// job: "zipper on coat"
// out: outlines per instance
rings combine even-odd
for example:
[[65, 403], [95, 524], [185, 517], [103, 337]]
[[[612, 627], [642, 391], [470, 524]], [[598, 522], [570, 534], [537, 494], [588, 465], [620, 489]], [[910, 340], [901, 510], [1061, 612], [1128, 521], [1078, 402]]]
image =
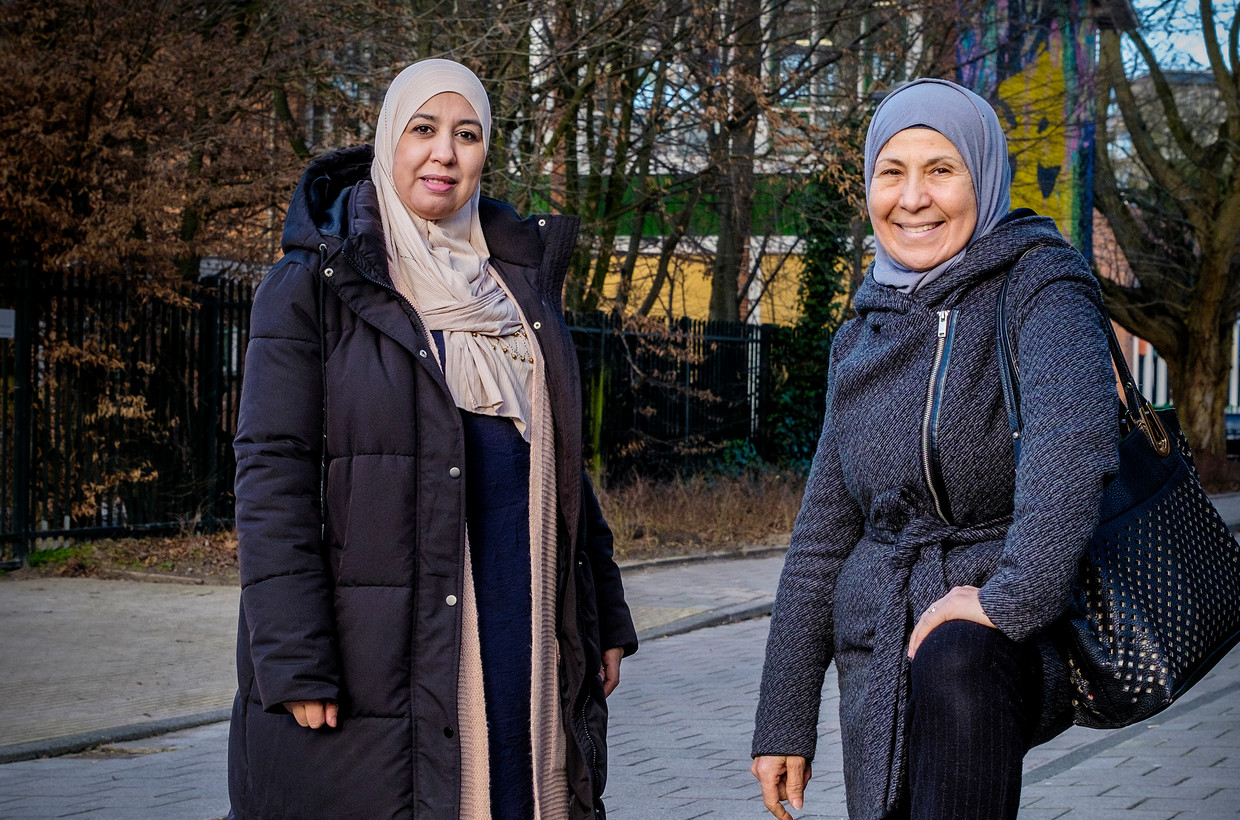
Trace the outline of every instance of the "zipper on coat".
[[582, 725], [582, 733], [586, 738], [590, 747], [589, 759], [588, 763], [591, 775], [592, 791], [597, 791], [599, 787], [598, 749], [594, 739], [590, 733], [587, 717], [588, 708], [592, 699], [590, 695], [586, 694], [582, 702], [580, 713], [580, 718]]
[[342, 249], [341, 255], [362, 278], [392, 293], [400, 303], [408, 307], [410, 311], [411, 322], [423, 340], [428, 346], [427, 350], [433, 352], [435, 345], [434, 339], [422, 320], [415, 306], [391, 284], [384, 282], [370, 275], [363, 267], [354, 262]]
[[[591, 696], [587, 690], [583, 695], [578, 716], [580, 720], [580, 734], [585, 737], [589, 747], [589, 758], [587, 762], [589, 769], [591, 783], [592, 801], [597, 801], [598, 794], [601, 790], [599, 781], [600, 773], [598, 767], [598, 747], [590, 731], [588, 719], [588, 708], [591, 701]], [[576, 610], [578, 629], [580, 633], [584, 612], [583, 614], [580, 598], [577, 599]], [[580, 636], [584, 653], [584, 636]], [[584, 757], [587, 751], [583, 748], [582, 752]], [[589, 569], [583, 566], [583, 572]]]
[[942, 478], [937, 439], [938, 424], [945, 379], [950, 360], [951, 346], [955, 325], [955, 310], [939, 310], [938, 316], [937, 339], [922, 421], [922, 460], [923, 474], [937, 514], [945, 523], [952, 524], [952, 518], [946, 491]]

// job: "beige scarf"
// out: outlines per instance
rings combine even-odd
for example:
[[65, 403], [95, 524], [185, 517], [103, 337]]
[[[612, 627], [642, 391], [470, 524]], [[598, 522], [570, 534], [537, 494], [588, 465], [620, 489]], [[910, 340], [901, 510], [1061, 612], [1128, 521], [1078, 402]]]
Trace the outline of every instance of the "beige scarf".
[[[489, 253], [478, 218], [479, 191], [455, 215], [435, 221], [422, 220], [408, 210], [395, 189], [392, 166], [398, 139], [412, 116], [436, 93], [461, 93], [481, 120], [485, 147], [490, 127], [490, 105], [479, 80], [465, 67], [447, 60], [424, 60], [405, 69], [388, 89], [376, 133], [372, 179], [377, 189], [394, 286], [417, 309], [428, 330], [443, 330], [446, 361], [440, 363], [456, 405], [467, 411], [512, 418], [531, 446], [530, 519], [533, 614], [531, 720], [536, 820], [567, 820], [569, 801], [564, 734], [559, 713], [558, 644], [556, 633], [556, 568], [557, 544], [554, 437], [546, 380], [536, 339], [526, 336], [524, 317], [487, 262]], [[490, 820], [488, 752], [477, 615], [468, 544], [464, 552], [461, 653], [458, 677], [458, 718], [461, 754], [461, 819]]]
[[394, 183], [393, 164], [397, 143], [411, 117], [434, 95], [447, 92], [459, 93], [474, 109], [482, 125], [484, 148], [489, 142], [490, 110], [486, 94], [476, 76], [462, 65], [446, 60], [426, 60], [408, 67], [396, 78], [387, 92], [375, 137], [375, 153], [371, 175], [376, 188], [386, 237], [389, 266], [395, 288], [416, 307], [428, 330], [444, 332], [445, 361], [441, 362], [447, 384], [456, 405], [465, 411], [513, 419], [528, 442], [533, 354], [515, 305], [507, 296], [487, 262], [489, 254], [478, 216], [479, 190], [475, 190], [468, 204], [451, 216], [434, 222], [417, 217], [402, 201]]

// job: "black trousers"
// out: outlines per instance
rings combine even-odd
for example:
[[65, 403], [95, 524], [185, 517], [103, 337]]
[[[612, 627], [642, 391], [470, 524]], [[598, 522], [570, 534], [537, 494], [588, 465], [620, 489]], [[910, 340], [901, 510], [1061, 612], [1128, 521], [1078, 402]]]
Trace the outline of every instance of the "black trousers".
[[924, 639], [912, 663], [912, 679], [907, 817], [911, 820], [1004, 820], [1018, 816], [1023, 757], [1030, 748], [1041, 708], [1042, 664], [1036, 643], [1015, 643], [997, 630], [970, 621], [954, 620], [940, 625]]

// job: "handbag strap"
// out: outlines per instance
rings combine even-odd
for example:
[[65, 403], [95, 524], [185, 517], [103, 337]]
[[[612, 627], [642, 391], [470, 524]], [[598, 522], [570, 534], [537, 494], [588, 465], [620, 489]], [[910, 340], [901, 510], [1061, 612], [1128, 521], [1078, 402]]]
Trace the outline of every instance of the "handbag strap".
[[[1130, 428], [1140, 428], [1159, 455], [1166, 456], [1171, 450], [1171, 440], [1149, 401], [1139, 391], [1118, 341], [1104, 304], [1097, 304], [1102, 328], [1107, 340], [1112, 361], [1118, 375], [1123, 396], [1124, 416]], [[1020, 407], [1019, 371], [1009, 329], [1007, 296], [1013, 272], [1029, 254], [1045, 246], [1036, 246], [1026, 251], [1010, 268], [1001, 286], [996, 312], [996, 332], [999, 354], [1000, 376], [1016, 461], [1019, 463], [1023, 422]]]

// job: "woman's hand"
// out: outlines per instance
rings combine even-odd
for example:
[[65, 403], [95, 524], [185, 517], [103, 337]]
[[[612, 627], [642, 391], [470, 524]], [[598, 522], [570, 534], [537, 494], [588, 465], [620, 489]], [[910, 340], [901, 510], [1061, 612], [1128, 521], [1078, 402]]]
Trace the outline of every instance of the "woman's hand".
[[621, 647], [614, 647], [603, 652], [603, 665], [599, 671], [599, 676], [602, 680], [605, 697], [609, 696], [618, 685], [620, 678], [620, 671], [621, 661], [625, 650]]
[[751, 768], [752, 774], [758, 779], [761, 786], [764, 804], [770, 813], [780, 820], [793, 820], [792, 815], [782, 806], [782, 801], [787, 801], [792, 808], [799, 810], [803, 807], [803, 792], [812, 775], [811, 767], [804, 757], [796, 756], [759, 756], [754, 758]]
[[993, 628], [997, 628], [981, 607], [979, 596], [979, 588], [972, 586], [957, 586], [935, 602], [920, 616], [912, 632], [907, 653], [909, 658], [913, 658], [919, 645], [932, 630], [940, 624], [949, 620], [968, 620]]
[[284, 706], [295, 718], [300, 726], [312, 729], [319, 729], [325, 725], [331, 728], [336, 728], [338, 719], [338, 705], [334, 702], [319, 700], [286, 702]]

